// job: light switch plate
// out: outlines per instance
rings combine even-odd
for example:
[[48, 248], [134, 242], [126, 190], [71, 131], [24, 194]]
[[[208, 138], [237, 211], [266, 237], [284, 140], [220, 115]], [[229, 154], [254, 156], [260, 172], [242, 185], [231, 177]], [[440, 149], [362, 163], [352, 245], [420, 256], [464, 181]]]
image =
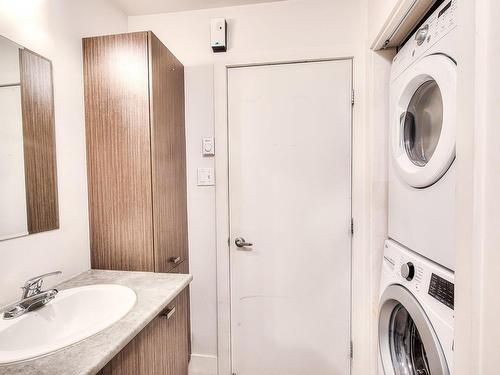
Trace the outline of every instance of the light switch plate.
[[215, 154], [215, 150], [214, 137], [203, 137], [202, 140], [202, 155], [205, 156], [214, 156]]
[[214, 169], [212, 168], [198, 168], [197, 173], [197, 185], [200, 186], [214, 186], [215, 184], [215, 180]]

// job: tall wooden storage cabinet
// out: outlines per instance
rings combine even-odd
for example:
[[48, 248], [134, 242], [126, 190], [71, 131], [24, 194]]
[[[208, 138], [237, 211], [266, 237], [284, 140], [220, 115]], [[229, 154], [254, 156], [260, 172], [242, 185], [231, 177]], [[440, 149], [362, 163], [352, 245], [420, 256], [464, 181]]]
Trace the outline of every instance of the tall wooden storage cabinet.
[[[189, 272], [187, 230], [186, 170], [184, 111], [184, 67], [151, 31], [125, 34], [83, 38], [84, 81], [91, 258], [92, 268], [118, 270], [185, 273]], [[176, 299], [177, 311], [172, 321], [167, 319], [161, 314], [120, 352], [100, 373], [108, 375], [143, 374], [187, 375], [187, 363], [190, 351], [189, 290], [187, 289]]]
[[125, 34], [85, 38], [83, 44], [89, 203], [91, 255], [92, 268], [141, 271], [170, 272], [188, 258], [187, 228], [185, 132], [184, 123], [184, 67], [151, 31]]

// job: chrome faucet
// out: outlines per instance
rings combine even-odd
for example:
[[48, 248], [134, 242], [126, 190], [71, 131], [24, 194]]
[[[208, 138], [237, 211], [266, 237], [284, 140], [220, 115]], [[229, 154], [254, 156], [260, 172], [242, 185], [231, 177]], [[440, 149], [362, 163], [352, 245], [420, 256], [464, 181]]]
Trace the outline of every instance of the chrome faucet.
[[44, 278], [62, 273], [61, 271], [57, 271], [34, 277], [28, 280], [27, 280], [22, 288], [23, 290], [21, 300], [14, 303], [2, 309], [3, 315], [3, 319], [12, 319], [20, 316], [27, 312], [35, 310], [44, 306], [53, 299], [55, 298], [58, 292], [57, 289], [53, 289], [42, 291], [42, 287]]

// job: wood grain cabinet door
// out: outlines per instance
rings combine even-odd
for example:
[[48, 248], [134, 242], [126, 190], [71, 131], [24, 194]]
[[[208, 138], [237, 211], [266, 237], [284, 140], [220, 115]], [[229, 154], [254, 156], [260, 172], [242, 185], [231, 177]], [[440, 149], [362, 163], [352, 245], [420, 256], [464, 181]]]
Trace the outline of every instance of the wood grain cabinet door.
[[100, 375], [130, 375], [134, 374], [149, 375], [154, 375], [169, 374], [167, 371], [166, 357], [163, 355], [166, 351], [166, 332], [167, 326], [162, 316], [156, 318], [146, 327], [123, 349], [97, 374]]
[[186, 149], [184, 114], [184, 67], [153, 33], [149, 32], [149, 46], [151, 66], [151, 83], [150, 87], [151, 105], [151, 133], [153, 213], [155, 272], [169, 272], [188, 257], [186, 163]]
[[140, 271], [154, 271], [151, 178], [150, 110], [149, 93], [148, 32], [133, 33], [87, 38], [83, 38], [83, 49], [88, 182], [91, 258], [92, 268], [103, 269]]
[[169, 348], [166, 354], [167, 360], [167, 370], [166, 374], [171, 375], [188, 375], [188, 360], [189, 354], [188, 341], [188, 319], [187, 288], [169, 305], [169, 310], [175, 309], [173, 314], [167, 321], [167, 339]]
[[[191, 339], [191, 333], [190, 310], [190, 288], [188, 285], [185, 290], [187, 303], [186, 320], [186, 324], [188, 343], [188, 358], [190, 362], [192, 352]], [[176, 267], [168, 273], [189, 274], [189, 261], [185, 260]]]
[[187, 302], [187, 290], [185, 289], [170, 303], [166, 309], [147, 326], [121, 351], [100, 371], [97, 375], [188, 375], [188, 369]]

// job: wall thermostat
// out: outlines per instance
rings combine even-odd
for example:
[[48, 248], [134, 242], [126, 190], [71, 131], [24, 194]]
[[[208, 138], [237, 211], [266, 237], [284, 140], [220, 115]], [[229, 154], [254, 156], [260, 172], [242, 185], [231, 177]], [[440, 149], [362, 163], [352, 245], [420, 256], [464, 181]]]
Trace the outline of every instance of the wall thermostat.
[[227, 21], [223, 18], [216, 18], [211, 20], [211, 44], [213, 52], [225, 52], [227, 49]]
[[203, 137], [202, 140], [202, 155], [205, 156], [214, 156], [215, 154], [215, 150], [214, 137]]

